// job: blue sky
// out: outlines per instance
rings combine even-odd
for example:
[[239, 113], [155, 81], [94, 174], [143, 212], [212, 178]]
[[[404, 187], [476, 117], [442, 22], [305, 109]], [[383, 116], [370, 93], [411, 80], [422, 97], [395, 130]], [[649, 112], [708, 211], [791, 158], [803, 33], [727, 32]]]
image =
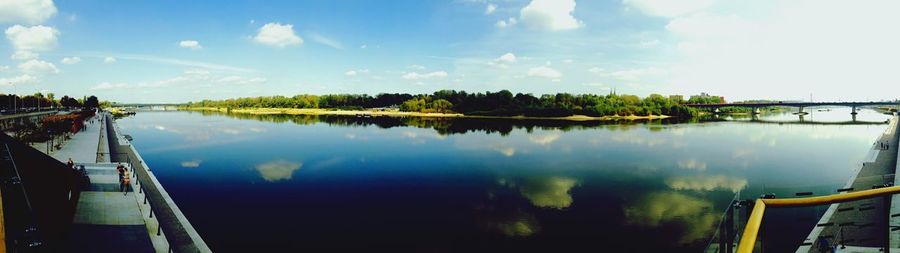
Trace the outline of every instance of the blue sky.
[[78, 96], [94, 94], [109, 100], [124, 102], [177, 102], [265, 95], [402, 92], [427, 93], [442, 89], [493, 91], [502, 89], [538, 94], [562, 92], [606, 94], [612, 89], [636, 95], [713, 93], [734, 100], [760, 98], [795, 99], [840, 100], [873, 100], [898, 98], [900, 35], [891, 32], [900, 21], [891, 11], [900, 8], [900, 2], [884, 0], [845, 1], [629, 0], [592, 1], [574, 0], [337, 1], [98, 1], [6, 0], [0, 3], [0, 26], [5, 27], [5, 41], [0, 42], [0, 89], [5, 93], [29, 94], [41, 91]]

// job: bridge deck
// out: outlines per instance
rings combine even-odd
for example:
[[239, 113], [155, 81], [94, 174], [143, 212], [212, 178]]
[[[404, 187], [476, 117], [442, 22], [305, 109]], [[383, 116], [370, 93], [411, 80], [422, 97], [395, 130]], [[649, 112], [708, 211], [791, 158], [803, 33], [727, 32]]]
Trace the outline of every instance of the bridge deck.
[[[801, 246], [796, 252], [819, 252], [819, 245], [822, 240], [831, 245], [839, 245], [880, 248], [888, 245], [888, 222], [890, 202], [890, 198], [881, 198], [867, 199], [831, 205]], [[898, 117], [894, 116], [887, 130], [875, 142], [870, 153], [870, 160], [865, 162], [857, 174], [848, 185], [854, 191], [871, 189], [875, 186], [893, 183], [897, 166], [898, 142]], [[880, 143], [888, 143], [891, 147], [887, 150], [881, 149]]]
[[778, 106], [801, 107], [837, 106], [857, 107], [872, 106], [900, 106], [900, 102], [761, 102], [757, 103], [729, 103], [707, 104], [683, 104], [686, 106], [693, 107], [710, 108], [733, 107], [773, 107]]

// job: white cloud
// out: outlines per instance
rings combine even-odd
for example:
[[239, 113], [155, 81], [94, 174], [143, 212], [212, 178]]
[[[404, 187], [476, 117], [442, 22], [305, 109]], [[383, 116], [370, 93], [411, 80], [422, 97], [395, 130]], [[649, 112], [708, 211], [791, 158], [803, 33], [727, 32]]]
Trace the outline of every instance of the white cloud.
[[662, 44], [662, 43], [660, 40], [656, 39], [650, 39], [648, 40], [643, 40], [639, 42], [638, 46], [642, 48], [650, 48], [658, 46]]
[[647, 15], [666, 17], [675, 17], [694, 12], [707, 8], [715, 2], [715, 0], [681, 0], [677, 1], [665, 0], [623, 0], [624, 5], [636, 8]]
[[507, 53], [503, 55], [494, 60], [497, 62], [508, 63], [515, 63], [517, 60], [516, 56], [512, 53]]
[[357, 70], [349, 70], [344, 73], [346, 76], [350, 76], [350, 77], [359, 75], [364, 74], [366, 74], [370, 72], [369, 69], [359, 69]]
[[4, 0], [0, 2], [0, 23], [19, 23], [36, 24], [41, 23], [53, 16], [58, 12], [52, 0]]
[[652, 67], [646, 68], [631, 69], [615, 71], [605, 74], [604, 75], [608, 76], [620, 81], [632, 82], [636, 82], [641, 81], [649, 77], [658, 77], [666, 74], [666, 70]]
[[0, 78], [0, 85], [5, 86], [10, 84], [15, 85], [25, 84], [37, 82], [37, 78], [33, 76], [26, 74], [10, 78]]
[[15, 51], [10, 57], [11, 59], [16, 60], [23, 60], [21, 61], [35, 59], [39, 57], [39, 54], [34, 53], [30, 51]]
[[[900, 9], [900, 1], [874, 0], [861, 4], [832, 0], [800, 1], [764, 1], [750, 8], [721, 8], [717, 5], [701, 11], [671, 19], [666, 27], [677, 46], [677, 61], [671, 63], [671, 73], [666, 83], [681, 90], [706, 91], [738, 100], [771, 97], [765, 90], [778, 89], [780, 99], [808, 99], [810, 90], [815, 90], [815, 98], [847, 101], [893, 98], [889, 95], [868, 93], [862, 91], [892, 90], [900, 80], [893, 65], [900, 56], [900, 35], [886, 31], [895, 30], [900, 18], [894, 10]], [[847, 83], [854, 83], [852, 91], [847, 89]]]
[[217, 83], [226, 84], [254, 84], [265, 83], [268, 79], [260, 77], [248, 78], [240, 76], [226, 76], [216, 80]]
[[57, 36], [59, 35], [59, 31], [55, 28], [41, 25], [27, 27], [19, 25], [15, 25], [6, 29], [5, 34], [8, 39], [16, 51], [11, 58], [19, 60], [32, 59], [38, 57], [32, 52], [39, 51], [47, 51], [56, 47], [57, 43]]
[[289, 24], [282, 25], [281, 23], [267, 23], [259, 29], [257, 35], [253, 38], [257, 42], [266, 45], [279, 48], [283, 48], [287, 46], [300, 45], [303, 43], [303, 39], [296, 35], [293, 29], [293, 25]]
[[518, 19], [510, 17], [512, 18], [508, 18], [508, 20], [500, 20], [495, 23], [495, 26], [502, 29], [502, 28], [506, 28], [514, 25], [517, 24], [517, 20]]
[[233, 66], [202, 62], [193, 61], [171, 58], [166, 58], [148, 55], [122, 54], [115, 55], [115, 59], [112, 56], [106, 57], [101, 54], [96, 55], [91, 55], [91, 57], [97, 57], [106, 59], [109, 58], [112, 63], [116, 62], [116, 59], [123, 59], [149, 62], [192, 67], [216, 70], [241, 72], [256, 72], [256, 70]]
[[605, 71], [604, 69], [597, 67], [593, 67], [587, 70], [590, 72], [593, 73], [601, 73]]
[[33, 59], [26, 62], [19, 64], [18, 68], [23, 72], [31, 74], [42, 74], [46, 73], [51, 74], [59, 73], [59, 69], [53, 64], [48, 62], [35, 59]]
[[497, 8], [497, 5], [495, 4], [488, 4], [486, 7], [485, 11], [485, 15], [489, 15], [495, 12]]
[[517, 57], [512, 53], [507, 53], [503, 55], [487, 63], [490, 65], [504, 68], [508, 67], [508, 64], [511, 64], [516, 62], [517, 61]]
[[368, 48], [368, 45], [364, 44], [360, 46], [360, 49], [364, 49]]
[[557, 70], [554, 69], [546, 66], [541, 66], [537, 67], [534, 67], [528, 70], [527, 74], [528, 76], [548, 78], [555, 79], [562, 77], [562, 73]]
[[422, 74], [414, 72], [410, 72], [402, 75], [401, 77], [404, 79], [411, 80], [420, 80], [436, 78], [443, 78], [449, 75], [448, 74], [448, 73], [444, 71], [434, 71], [436, 72], [422, 73]]
[[154, 88], [179, 87], [207, 88], [209, 87], [225, 85], [251, 85], [264, 83], [268, 81], [266, 78], [260, 77], [247, 77], [234, 75], [224, 76], [219, 76], [211, 74], [208, 70], [202, 69], [190, 69], [183, 72], [183, 74], [164, 80], [153, 82], [145, 82], [137, 84], [136, 87], [143, 88]]
[[103, 82], [99, 84], [88, 89], [91, 90], [107, 90], [121, 88], [130, 87], [125, 83], [117, 83]]
[[573, 15], [576, 5], [575, 0], [532, 0], [529, 4], [520, 11], [520, 20], [532, 29], [541, 30], [550, 30], [552, 31], [574, 29], [582, 26], [582, 22], [576, 19]]
[[117, 61], [117, 59], [113, 57], [105, 57], [103, 61], [104, 63], [109, 64], [116, 63]]
[[185, 40], [179, 42], [179, 46], [182, 48], [186, 48], [195, 50], [199, 49], [203, 48], [202, 47], [198, 41], [194, 40]]
[[415, 65], [412, 65], [408, 66], [408, 68], [418, 70], [423, 70], [427, 67], [419, 65], [417, 65], [413, 64]]
[[9, 66], [1, 65], [0, 66], [0, 72], [4, 72], [9, 70], [10, 68]]
[[68, 65], [76, 64], [80, 62], [82, 60], [78, 57], [64, 57], [61, 61], [61, 63]]
[[335, 49], [343, 49], [343, 44], [338, 41], [331, 38], [326, 37], [320, 34], [316, 33], [312, 32], [314, 33], [309, 33], [310, 38], [314, 41], [321, 44], [331, 47]]
[[207, 70], [203, 69], [190, 69], [184, 71], [184, 74], [189, 75], [207, 75], [211, 73]]

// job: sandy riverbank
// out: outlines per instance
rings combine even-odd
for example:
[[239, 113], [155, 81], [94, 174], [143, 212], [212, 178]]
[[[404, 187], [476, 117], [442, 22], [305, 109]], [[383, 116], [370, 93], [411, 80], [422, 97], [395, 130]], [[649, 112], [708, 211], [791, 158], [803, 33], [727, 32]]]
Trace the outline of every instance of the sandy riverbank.
[[[455, 113], [432, 113], [410, 112], [404, 112], [397, 110], [339, 110], [317, 109], [277, 108], [243, 108], [239, 109], [231, 109], [230, 113], [250, 114], [261, 115], [276, 115], [280, 114], [289, 115], [338, 115], [349, 116], [362, 115], [379, 116], [402, 117], [422, 117], [445, 118], [479, 118], [502, 119], [529, 119], [552, 120], [587, 121], [618, 120], [636, 120], [659, 119], [669, 118], [671, 116], [662, 115], [640, 116], [611, 116], [595, 117], [583, 115], [575, 115], [564, 117], [537, 117], [515, 116], [483, 116], [467, 115]], [[228, 108], [196, 107], [190, 108], [179, 108], [179, 110], [229, 112]]]

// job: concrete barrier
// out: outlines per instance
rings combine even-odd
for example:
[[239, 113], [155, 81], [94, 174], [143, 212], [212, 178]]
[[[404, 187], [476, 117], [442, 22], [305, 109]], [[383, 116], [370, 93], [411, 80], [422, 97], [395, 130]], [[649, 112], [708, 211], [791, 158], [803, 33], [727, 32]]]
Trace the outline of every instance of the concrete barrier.
[[175, 252], [212, 252], [153, 174], [150, 168], [130, 142], [120, 135], [112, 116], [106, 115], [106, 123], [110, 152], [109, 156], [113, 162], [121, 162], [130, 164], [136, 176], [139, 186], [146, 196], [151, 206], [151, 211], [156, 217], [170, 247]]

